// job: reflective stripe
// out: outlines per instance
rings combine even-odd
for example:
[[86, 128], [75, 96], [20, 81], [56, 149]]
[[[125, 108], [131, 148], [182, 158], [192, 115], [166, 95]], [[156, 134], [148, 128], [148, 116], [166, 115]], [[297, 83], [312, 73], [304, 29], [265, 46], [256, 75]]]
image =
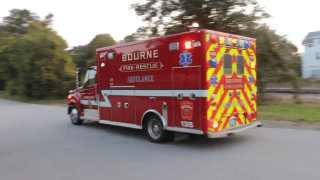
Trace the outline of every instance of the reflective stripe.
[[100, 101], [99, 104], [100, 107], [111, 107], [111, 104], [109, 100], [108, 96], [137, 96], [148, 97], [152, 96], [157, 97], [175, 97], [179, 95], [179, 94], [183, 94], [184, 97], [188, 97], [192, 94], [193, 94], [197, 97], [206, 98], [207, 96], [207, 90], [101, 90], [101, 93], [104, 98], [104, 101]]
[[112, 90], [111, 95], [114, 96], [114, 95], [117, 96], [146, 96], [165, 97], [174, 97], [178, 95], [179, 94], [183, 94], [184, 97], [188, 97], [192, 94], [195, 94], [196, 97], [207, 97], [207, 90]]
[[104, 99], [104, 101], [99, 101], [99, 106], [102, 107], [111, 107], [111, 104], [108, 98], [108, 94], [109, 95], [111, 94], [111, 90], [101, 90], [101, 93]]

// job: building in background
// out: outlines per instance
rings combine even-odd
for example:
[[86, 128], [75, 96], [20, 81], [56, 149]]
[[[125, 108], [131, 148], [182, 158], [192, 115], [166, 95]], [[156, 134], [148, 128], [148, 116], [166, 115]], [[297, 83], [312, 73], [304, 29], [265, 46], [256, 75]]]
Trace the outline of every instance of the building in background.
[[303, 41], [302, 43], [305, 47], [305, 52], [301, 59], [301, 67], [302, 77], [305, 78], [320, 78], [320, 31], [316, 31], [318, 32], [310, 32]]

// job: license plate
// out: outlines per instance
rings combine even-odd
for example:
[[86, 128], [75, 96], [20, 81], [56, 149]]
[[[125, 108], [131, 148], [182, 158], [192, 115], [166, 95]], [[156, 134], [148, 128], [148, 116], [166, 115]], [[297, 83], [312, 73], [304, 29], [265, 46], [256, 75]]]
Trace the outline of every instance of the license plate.
[[232, 126], [236, 125], [236, 118], [230, 118], [229, 121], [229, 125]]

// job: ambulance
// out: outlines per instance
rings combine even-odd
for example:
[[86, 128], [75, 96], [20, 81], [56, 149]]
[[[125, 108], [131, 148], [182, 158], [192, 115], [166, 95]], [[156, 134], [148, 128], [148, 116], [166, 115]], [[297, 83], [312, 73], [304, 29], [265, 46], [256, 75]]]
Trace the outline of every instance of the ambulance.
[[252, 127], [260, 127], [261, 123], [257, 119], [257, 72], [256, 39], [231, 34], [208, 30], [199, 30], [146, 40], [121, 44], [97, 49], [95, 66], [88, 68], [82, 83], [80, 70], [77, 68], [77, 88], [68, 94], [68, 113], [73, 124], [80, 125], [85, 120], [96, 121], [100, 123], [144, 130], [149, 140], [153, 142], [162, 142], [172, 138], [174, 132], [204, 135], [210, 138], [225, 137]]

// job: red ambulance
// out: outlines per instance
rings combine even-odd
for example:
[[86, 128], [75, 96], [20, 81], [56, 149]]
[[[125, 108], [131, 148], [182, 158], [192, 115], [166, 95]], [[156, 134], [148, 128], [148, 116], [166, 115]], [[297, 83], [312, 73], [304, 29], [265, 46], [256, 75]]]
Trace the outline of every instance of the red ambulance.
[[172, 137], [173, 132], [178, 132], [205, 135], [211, 138], [229, 136], [237, 132], [253, 127], [261, 126], [261, 122], [257, 121], [257, 78], [256, 39], [208, 30], [199, 30], [197, 31], [183, 33], [141, 41], [100, 48], [96, 50], [96, 66], [88, 68], [83, 83], [80, 82], [80, 71], [77, 69], [77, 88], [69, 93], [68, 100], [68, 113], [73, 124], [80, 125], [84, 120], [97, 121], [101, 123], [145, 130], [147, 136], [151, 142], [161, 142]]

